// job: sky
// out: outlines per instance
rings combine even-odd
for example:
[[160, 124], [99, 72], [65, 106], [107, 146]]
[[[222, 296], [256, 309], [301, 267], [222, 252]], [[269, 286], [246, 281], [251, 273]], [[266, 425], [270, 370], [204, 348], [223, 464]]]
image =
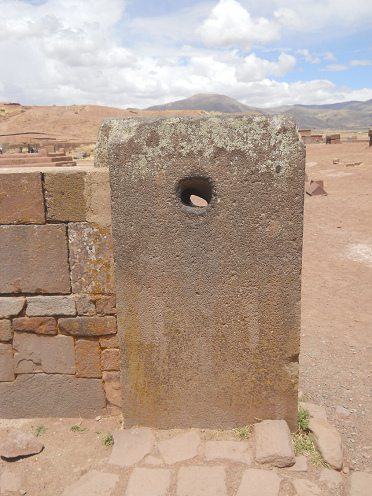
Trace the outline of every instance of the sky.
[[293, 104], [326, 104], [354, 100], [366, 101], [372, 98], [372, 4], [371, 0], [191, 0], [0, 0], [0, 101], [10, 101], [28, 105], [103, 105], [124, 108], [142, 108], [178, 100], [200, 93], [218, 93], [234, 98], [247, 105], [264, 108]]

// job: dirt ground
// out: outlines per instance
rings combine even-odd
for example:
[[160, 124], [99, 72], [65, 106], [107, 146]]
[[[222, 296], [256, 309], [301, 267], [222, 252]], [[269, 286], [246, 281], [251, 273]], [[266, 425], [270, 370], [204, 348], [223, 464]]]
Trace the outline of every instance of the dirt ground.
[[[339, 145], [307, 144], [307, 172], [309, 179], [323, 179], [328, 196], [305, 196], [302, 314], [300, 371], [300, 389], [306, 399], [325, 407], [330, 420], [338, 429], [342, 436], [345, 448], [346, 465], [352, 470], [372, 471], [371, 389], [372, 363], [371, 347], [372, 311], [372, 230], [371, 226], [372, 198], [370, 190], [372, 183], [372, 149], [365, 143], [344, 143]], [[106, 465], [111, 448], [107, 449], [101, 443], [101, 437], [119, 427], [119, 417], [83, 420], [80, 426], [89, 428], [84, 432], [71, 432], [70, 426], [80, 423], [80, 419], [54, 419], [0, 420], [0, 439], [13, 427], [28, 432], [43, 424], [47, 429], [41, 437], [45, 445], [43, 452], [38, 455], [12, 462], [0, 459], [0, 474], [6, 470], [22, 475], [27, 496], [53, 496], [62, 494], [64, 488], [76, 481], [86, 472], [93, 469], [119, 473], [115, 467]], [[352, 412], [348, 418], [341, 419], [335, 416], [335, 409], [339, 404]], [[305, 477], [315, 481], [320, 469], [310, 468]], [[345, 163], [362, 161], [355, 167], [346, 167]], [[234, 436], [230, 431], [222, 436], [231, 440]], [[122, 473], [120, 487], [124, 487], [126, 475]], [[116, 487], [112, 496], [124, 494]], [[279, 494], [294, 495], [289, 488]], [[340, 164], [332, 164], [334, 158], [340, 158]], [[167, 436], [167, 430], [160, 435]]]
[[[302, 295], [302, 317], [300, 371], [300, 389], [308, 399], [325, 407], [331, 421], [339, 430], [342, 435], [346, 450], [346, 456], [352, 469], [372, 471], [371, 387], [372, 383], [372, 284], [372, 147], [368, 149], [368, 143], [343, 143], [335, 145], [314, 144], [307, 146], [307, 174], [310, 179], [323, 179], [327, 196], [305, 196]], [[339, 405], [353, 411], [349, 418], [341, 420], [334, 415], [335, 408]], [[361, 165], [348, 168], [345, 164], [360, 161]], [[340, 158], [340, 165], [332, 164], [335, 158]]]

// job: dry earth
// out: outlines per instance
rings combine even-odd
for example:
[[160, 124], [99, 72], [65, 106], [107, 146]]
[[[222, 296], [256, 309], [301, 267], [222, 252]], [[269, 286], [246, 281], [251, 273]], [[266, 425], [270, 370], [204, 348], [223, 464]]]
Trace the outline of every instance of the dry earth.
[[[306, 398], [325, 407], [331, 422], [336, 425], [342, 435], [345, 448], [346, 465], [352, 470], [360, 470], [372, 473], [371, 394], [372, 359], [371, 355], [372, 247], [371, 212], [372, 150], [364, 143], [345, 143], [338, 145], [307, 145], [307, 173], [310, 179], [323, 179], [328, 196], [305, 197], [302, 315], [300, 374], [300, 388]], [[43, 424], [48, 430], [41, 436], [46, 448], [38, 455], [12, 462], [0, 459], [0, 474], [6, 470], [20, 474], [28, 496], [53, 496], [62, 494], [63, 489], [79, 479], [86, 471], [95, 469], [120, 474], [119, 482], [111, 496], [122, 495], [129, 474], [124, 470], [106, 464], [111, 448], [107, 449], [101, 444], [101, 437], [118, 427], [118, 418], [95, 420], [83, 420], [81, 425], [89, 429], [83, 433], [70, 432], [71, 425], [79, 423], [79, 419], [50, 419], [0, 420], [0, 439], [13, 427], [29, 433], [33, 427]], [[205, 432], [201, 435], [206, 439], [234, 439], [233, 432]], [[318, 483], [321, 468], [310, 467], [309, 472], [300, 476]], [[287, 475], [279, 496], [293, 496], [295, 493], [287, 481], [291, 476]], [[339, 404], [352, 412], [348, 418], [340, 419], [334, 413]], [[244, 468], [236, 464], [230, 468], [229, 477], [240, 477]], [[170, 437], [171, 431], [159, 431], [158, 438]], [[337, 490], [323, 491], [323, 495], [340, 494]], [[346, 167], [345, 163], [362, 161], [355, 167]], [[332, 164], [335, 157], [340, 159], [340, 165]], [[233, 482], [229, 494], [236, 494]]]

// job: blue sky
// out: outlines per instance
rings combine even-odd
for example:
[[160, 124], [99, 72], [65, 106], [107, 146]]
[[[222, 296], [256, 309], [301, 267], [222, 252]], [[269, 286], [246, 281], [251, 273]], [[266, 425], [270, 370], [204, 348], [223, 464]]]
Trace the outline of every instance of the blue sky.
[[241, 0], [217, 0], [213, 1], [177, 0], [0, 0], [1, 23], [0, 36], [0, 101], [15, 101], [27, 105], [51, 105], [92, 104], [113, 106], [145, 108], [151, 105], [182, 99], [198, 93], [219, 93], [235, 98], [248, 105], [265, 108], [291, 104], [323, 104], [343, 101], [372, 99], [372, 2], [368, 0]]

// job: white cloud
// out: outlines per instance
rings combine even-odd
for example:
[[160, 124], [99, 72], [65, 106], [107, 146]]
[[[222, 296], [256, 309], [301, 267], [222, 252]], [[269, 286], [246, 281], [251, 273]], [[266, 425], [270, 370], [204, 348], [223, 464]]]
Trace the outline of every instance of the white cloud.
[[281, 53], [278, 59], [278, 62], [270, 62], [267, 60], [259, 58], [253, 53], [243, 59], [245, 61], [238, 65], [236, 72], [237, 82], [246, 81], [260, 81], [270, 75], [279, 77], [284, 75], [293, 70], [297, 60], [291, 55]]
[[209, 16], [203, 23], [197, 31], [203, 42], [206, 46], [221, 47], [227, 47], [235, 45], [240, 45], [246, 50], [250, 50], [252, 43], [268, 43], [280, 39], [279, 29], [279, 25], [276, 21], [271, 21], [263, 17], [256, 18], [252, 18], [248, 11], [241, 6], [236, 0], [220, 0], [218, 4], [213, 8]]
[[322, 56], [322, 60], [331, 61], [337, 61], [337, 59], [331, 52], [327, 52]]
[[306, 62], [308, 62], [314, 64], [320, 63], [320, 59], [319, 57], [315, 57], [310, 54], [308, 49], [299, 49], [294, 53], [304, 56]]
[[346, 65], [342, 64], [331, 64], [319, 70], [324, 71], [342, 71], [347, 70], [350, 68]]
[[368, 59], [365, 59], [361, 60], [351, 60], [350, 62], [351, 66], [368, 66], [372, 65], [372, 60]]

